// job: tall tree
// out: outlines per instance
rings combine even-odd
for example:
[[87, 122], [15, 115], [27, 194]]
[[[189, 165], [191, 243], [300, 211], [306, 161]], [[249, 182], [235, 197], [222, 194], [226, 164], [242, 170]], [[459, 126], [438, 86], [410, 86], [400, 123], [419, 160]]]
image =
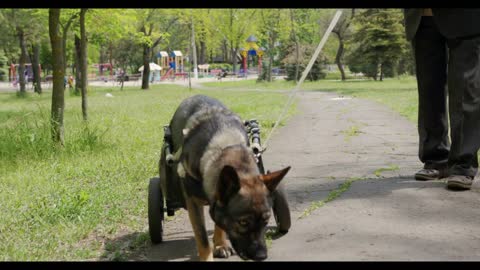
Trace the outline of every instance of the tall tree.
[[66, 70], [67, 66], [67, 44], [68, 34], [70, 30], [72, 25], [78, 17], [79, 13], [78, 10], [74, 9], [64, 9], [64, 12], [62, 12], [63, 16], [61, 16], [60, 24], [62, 29], [62, 38], [63, 54], [63, 58], [64, 70]]
[[76, 72], [75, 73], [75, 82], [74, 91], [75, 95], [79, 95], [81, 91], [81, 84], [82, 86], [81, 77], [81, 70], [80, 66], [81, 58], [80, 37], [78, 33], [75, 33], [74, 38], [74, 63]]
[[41, 78], [40, 71], [40, 45], [38, 42], [34, 42], [31, 46], [31, 51], [30, 56], [32, 64], [32, 70], [34, 78], [33, 77], [33, 82], [34, 92], [41, 94], [42, 92]]
[[32, 10], [28, 9], [8, 9], [4, 11], [4, 23], [6, 23], [16, 38], [19, 46], [20, 52], [18, 62], [18, 75], [20, 87], [19, 91], [20, 95], [25, 95], [26, 91], [26, 83], [28, 83], [25, 79], [25, 65], [28, 59], [27, 50], [27, 37], [31, 34], [30, 30], [30, 26], [35, 25], [34, 17], [32, 15]]
[[63, 121], [65, 103], [64, 105], [64, 74], [65, 70], [63, 61], [64, 61], [61, 26], [60, 25], [60, 21], [61, 9], [51, 8], [49, 11], [49, 33], [53, 58], [53, 82], [52, 95], [51, 118], [51, 126], [52, 138], [54, 142], [61, 146], [64, 146], [64, 125]]
[[9, 9], [0, 9], [0, 41], [1, 49], [4, 55], [7, 59], [6, 68], [7, 80], [12, 81], [16, 79], [11, 76], [13, 76], [12, 72], [9, 72], [11, 63], [12, 64], [18, 63], [18, 57], [19, 53], [18, 46], [18, 40], [15, 33], [14, 29], [11, 24], [9, 17], [11, 13]]
[[261, 22], [259, 26], [261, 37], [265, 40], [266, 54], [268, 55], [269, 63], [267, 67], [265, 67], [265, 77], [266, 81], [272, 81], [272, 71], [273, 61], [278, 52], [278, 43], [286, 41], [287, 38], [290, 31], [290, 25], [287, 23], [288, 19], [288, 15], [287, 10], [283, 9], [261, 9], [260, 14]]
[[195, 38], [195, 31], [194, 22], [192, 14], [191, 15], [191, 35], [192, 53], [192, 58], [194, 77], [196, 79], [198, 79], [198, 75], [197, 56], [197, 50]]
[[80, 44], [79, 57], [80, 59], [79, 72], [81, 75], [81, 86], [80, 84], [82, 99], [82, 112], [83, 120], [88, 120], [87, 105], [87, 91], [88, 75], [87, 71], [88, 67], [87, 58], [87, 38], [85, 20], [86, 13], [88, 9], [82, 8], [80, 12]]
[[17, 33], [19, 41], [20, 49], [19, 67], [18, 70], [20, 89], [20, 94], [24, 95], [26, 92], [26, 83], [29, 83], [26, 80], [25, 76], [26, 72], [25, 65], [27, 61], [27, 52], [25, 36], [24, 27], [17, 25], [16, 28]]
[[299, 52], [300, 54], [299, 47], [299, 42], [298, 37], [296, 31], [296, 27], [294, 11], [293, 9], [289, 9], [291, 24], [291, 36], [295, 45], [295, 75], [294, 79], [296, 83], [300, 78], [299, 75], [299, 63], [300, 65], [299, 58]]
[[[32, 61], [33, 81], [34, 91], [41, 94], [40, 61], [40, 44], [48, 39], [46, 32], [47, 26], [48, 11], [41, 9], [4, 9], [0, 11], [0, 44], [3, 45], [3, 49], [8, 58], [10, 63], [19, 63], [22, 72], [17, 73], [21, 82], [20, 89], [24, 95], [28, 81], [24, 76], [26, 65], [28, 58]], [[9, 78], [13, 80], [16, 78]]]
[[[153, 54], [152, 50], [167, 36], [169, 35], [168, 30], [178, 19], [171, 13], [173, 12], [168, 10], [148, 9], [139, 9], [137, 12], [137, 18], [139, 26], [139, 31], [137, 34], [137, 39], [142, 46], [143, 52], [143, 67], [142, 84], [141, 89], [149, 89], [149, 81], [150, 71], [149, 64]], [[162, 29], [161, 24], [165, 27]]]
[[350, 10], [345, 10], [342, 16], [337, 23], [337, 24], [332, 31], [336, 36], [339, 42], [337, 52], [335, 58], [335, 62], [341, 74], [341, 80], [344, 81], [346, 80], [346, 77], [342, 61], [345, 49], [345, 40], [351, 32], [350, 29], [351, 22], [352, 22], [355, 15], [355, 8]]
[[353, 37], [352, 42], [357, 48], [352, 52], [351, 60], [365, 67], [365, 73], [369, 72], [374, 79], [382, 80], [386, 71], [390, 68], [393, 75], [396, 75], [397, 66], [401, 56], [403, 55], [407, 44], [404, 37], [404, 30], [402, 25], [403, 15], [400, 9], [369, 9], [362, 11], [358, 16], [354, 16], [357, 29]]
[[32, 65], [33, 79], [33, 85], [35, 93], [41, 94], [42, 92], [41, 66], [40, 62], [41, 44], [48, 41], [47, 29], [48, 21], [48, 11], [43, 9], [32, 10], [31, 16], [32, 20], [37, 23], [28, 27], [31, 32], [30, 38], [28, 39], [29, 47], [29, 53]]

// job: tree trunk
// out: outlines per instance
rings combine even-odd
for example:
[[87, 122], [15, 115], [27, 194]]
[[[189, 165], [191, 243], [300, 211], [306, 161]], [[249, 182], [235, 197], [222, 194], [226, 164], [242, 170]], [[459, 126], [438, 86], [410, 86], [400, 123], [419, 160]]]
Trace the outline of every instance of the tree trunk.
[[25, 81], [25, 65], [27, 58], [27, 57], [24, 32], [22, 28], [18, 27], [17, 28], [17, 33], [18, 35], [21, 52], [19, 60], [19, 65], [18, 72], [20, 88], [20, 94], [25, 96], [26, 92], [26, 83], [29, 83]]
[[394, 63], [392, 63], [392, 73], [393, 77], [399, 78], [398, 70], [399, 68], [399, 61], [398, 61]]
[[[268, 82], [272, 82], [272, 74], [273, 60], [275, 53], [275, 44], [276, 40], [275, 36], [274, 36], [270, 38], [269, 51], [269, 62], [268, 67], [263, 67], [266, 68], [267, 68], [267, 80]], [[275, 35], [274, 33], [273, 35]]]
[[231, 60], [232, 64], [233, 73], [235, 73], [237, 69], [236, 70], [237, 66], [237, 57], [236, 57], [238, 49], [236, 48], [232, 48], [231, 53], [233, 54], [231, 55], [232, 61]]
[[100, 64], [105, 63], [105, 53], [104, 46], [102, 45], [100, 45], [100, 49], [99, 62], [102, 63]]
[[60, 9], [49, 9], [49, 33], [52, 51], [53, 64], [52, 62], [53, 70], [53, 82], [52, 95], [51, 118], [51, 125], [52, 139], [57, 145], [64, 146], [64, 127], [63, 123], [64, 107], [64, 63], [62, 37], [60, 29]]
[[194, 24], [193, 17], [191, 17], [191, 41], [192, 45], [193, 61], [193, 68], [194, 78], [197, 79], [198, 79], [198, 72], [197, 53], [197, 48], [195, 39]]
[[62, 41], [63, 51], [63, 57], [64, 73], [66, 73], [67, 65], [67, 48], [66, 50], [67, 37], [68, 31], [71, 24], [76, 16], [75, 15], [71, 17], [63, 29]]
[[228, 53], [228, 47], [227, 40], [224, 39], [223, 42], [222, 46], [223, 58], [223, 62], [229, 62]]
[[269, 82], [272, 82], [273, 81], [272, 74], [273, 60], [273, 56], [270, 56], [269, 59], [269, 64], [267, 68], [268, 68], [267, 71], [267, 77]]
[[295, 53], [296, 51], [295, 58], [295, 81], [298, 82], [299, 78], [299, 55], [300, 57], [299, 49], [299, 45], [298, 38], [296, 34], [295, 27], [295, 23], [294, 14], [292, 9], [290, 9], [290, 16], [292, 29], [292, 33], [295, 44]]
[[81, 86], [82, 104], [82, 112], [83, 120], [88, 121], [87, 106], [87, 101], [88, 73], [87, 69], [88, 65], [87, 60], [87, 48], [88, 44], [86, 32], [85, 19], [85, 15], [88, 9], [82, 7], [80, 14], [80, 67], [79, 72], [81, 77], [81, 81], [80, 88]]
[[206, 62], [206, 43], [204, 41], [200, 41], [200, 45], [199, 62], [201, 64], [205, 64]]
[[121, 89], [119, 90], [123, 91], [125, 76], [125, 72], [126, 68], [123, 64], [122, 69], [120, 75], [119, 79], [120, 77]]
[[380, 71], [380, 81], [383, 81], [383, 65], [384, 64], [380, 63], [380, 69], [379, 67]]
[[76, 68], [75, 79], [75, 89], [74, 91], [77, 96], [80, 93], [81, 89], [81, 43], [80, 38], [76, 33], [74, 39], [75, 48], [74, 53], [75, 51], [75, 64]]
[[334, 32], [337, 36], [339, 43], [335, 59], [335, 63], [336, 63], [339, 70], [341, 74], [341, 80], [344, 81], [346, 80], [346, 77], [342, 62], [341, 61], [343, 56], [344, 50], [344, 44], [342, 35], [338, 32]]
[[62, 42], [63, 52], [63, 66], [64, 72], [66, 75], [67, 63], [66, 49], [67, 33], [65, 27], [63, 30]]
[[149, 75], [150, 71], [149, 66], [149, 61], [150, 49], [147, 44], [144, 44], [143, 47], [143, 67], [144, 67], [143, 71], [142, 80], [142, 84], [141, 89], [147, 90], [148, 88], [149, 90]]
[[113, 75], [113, 46], [111, 42], [109, 45], [109, 62], [111, 70], [109, 74], [107, 75]]
[[32, 53], [30, 57], [32, 62], [33, 80], [34, 92], [40, 94], [42, 93], [41, 80], [41, 74], [39, 55], [40, 57], [40, 45], [37, 43], [33, 44], [32, 45]]

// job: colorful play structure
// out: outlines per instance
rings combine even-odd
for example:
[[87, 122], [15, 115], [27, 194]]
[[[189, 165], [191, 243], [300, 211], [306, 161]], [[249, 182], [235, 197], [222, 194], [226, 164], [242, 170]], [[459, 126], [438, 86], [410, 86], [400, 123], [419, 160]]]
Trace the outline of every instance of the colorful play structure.
[[161, 73], [162, 76], [168, 71], [169, 67], [169, 60], [168, 53], [165, 51], [160, 51], [157, 55], [157, 59], [158, 63], [157, 64], [162, 68]]
[[256, 42], [258, 41], [254, 35], [251, 35], [247, 38], [245, 46], [239, 50], [242, 57], [243, 69], [245, 76], [246, 74], [248, 57], [251, 56], [257, 56], [258, 64], [258, 74], [261, 74], [262, 66], [262, 57], [264, 53], [265, 49], [258, 46]]
[[183, 54], [179, 51], [174, 51], [170, 53], [170, 60], [171, 64], [173, 61], [174, 65], [173, 67], [175, 72], [176, 73], [185, 71], [183, 69], [184, 63]]
[[[182, 52], [173, 50], [169, 55], [166, 51], [160, 51], [156, 54], [158, 65], [162, 67], [161, 76], [160, 80], [173, 79], [176, 77], [187, 77], [188, 73], [184, 72], [184, 58]], [[240, 54], [242, 58], [242, 67], [239, 76], [246, 76], [249, 64], [250, 64], [249, 59], [254, 60], [256, 57], [258, 69], [258, 74], [261, 74], [262, 68], [262, 59], [265, 49], [261, 47], [257, 44], [258, 39], [253, 35], [251, 35], [246, 39], [244, 47], [240, 49]], [[209, 70], [210, 67], [207, 63], [202, 65], [198, 65], [200, 75], [205, 76], [214, 75], [215, 77], [220, 70], [215, 69]]]
[[158, 65], [162, 67], [160, 82], [169, 78], [173, 80], [176, 76], [180, 76], [185, 78], [187, 73], [184, 72], [184, 61], [183, 54], [179, 51], [173, 51], [169, 54], [165, 51], [160, 51], [157, 55]]

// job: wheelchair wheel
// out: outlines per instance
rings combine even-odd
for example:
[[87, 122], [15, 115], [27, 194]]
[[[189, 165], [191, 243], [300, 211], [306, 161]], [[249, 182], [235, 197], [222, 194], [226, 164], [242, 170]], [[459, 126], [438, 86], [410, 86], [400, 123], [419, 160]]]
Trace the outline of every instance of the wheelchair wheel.
[[157, 244], [162, 242], [163, 230], [164, 208], [164, 201], [162, 192], [160, 184], [160, 178], [156, 177], [150, 179], [148, 190], [148, 212], [149, 232], [151, 240], [153, 244]]
[[[278, 232], [282, 234], [286, 234], [290, 228], [291, 224], [291, 219], [289, 207], [286, 194], [283, 183], [280, 183], [272, 195], [273, 197], [273, 206], [272, 208], [277, 227]], [[261, 155], [257, 164], [257, 165], [261, 174], [265, 174], [263, 163]]]
[[291, 224], [291, 219], [289, 207], [286, 194], [283, 183], [280, 183], [276, 189], [273, 194], [273, 212], [275, 220], [277, 224], [277, 228], [278, 232], [282, 234], [286, 234], [290, 228]]

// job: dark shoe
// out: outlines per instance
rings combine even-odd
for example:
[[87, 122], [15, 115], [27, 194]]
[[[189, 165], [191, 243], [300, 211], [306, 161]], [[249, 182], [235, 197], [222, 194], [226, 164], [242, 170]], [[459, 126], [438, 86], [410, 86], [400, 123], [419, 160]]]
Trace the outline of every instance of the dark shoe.
[[453, 190], [468, 190], [471, 188], [473, 181], [474, 177], [470, 176], [458, 175], [452, 175], [446, 178], [447, 188]]
[[446, 177], [447, 175], [447, 170], [445, 169], [424, 169], [426, 168], [422, 169], [415, 174], [415, 179], [420, 181], [435, 180], [441, 179]]

